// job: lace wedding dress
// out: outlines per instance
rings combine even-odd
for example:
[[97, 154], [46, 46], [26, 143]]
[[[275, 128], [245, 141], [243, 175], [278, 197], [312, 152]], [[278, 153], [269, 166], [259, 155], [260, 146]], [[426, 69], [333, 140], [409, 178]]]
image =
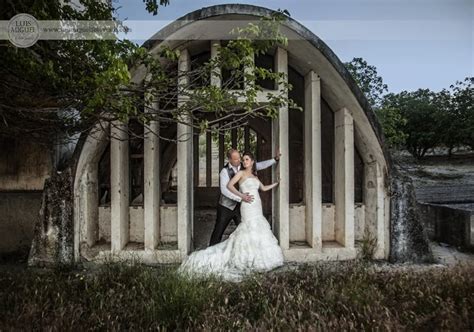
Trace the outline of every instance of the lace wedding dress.
[[279, 266], [283, 265], [283, 256], [282, 251], [278, 244], [278, 240], [274, 237], [269, 224], [262, 212], [262, 205], [258, 190], [259, 190], [260, 181], [256, 178], [250, 177], [243, 181], [240, 187], [240, 192], [247, 192], [255, 197], [252, 203], [241, 203], [241, 222], [227, 240], [202, 250], [193, 252], [181, 265], [178, 270], [179, 273], [193, 276], [214, 275], [219, 276], [226, 280], [235, 281], [239, 281], [245, 275], [252, 272], [259, 272], [268, 271]]

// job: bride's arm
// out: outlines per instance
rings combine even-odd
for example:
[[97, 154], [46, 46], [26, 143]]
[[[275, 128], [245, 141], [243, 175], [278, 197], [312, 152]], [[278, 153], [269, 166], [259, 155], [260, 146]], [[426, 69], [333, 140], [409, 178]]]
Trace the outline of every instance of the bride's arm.
[[262, 191], [267, 191], [272, 189], [278, 185], [279, 183], [279, 181], [278, 181], [274, 183], [269, 185], [263, 185], [260, 181], [260, 185], [259, 189]]
[[227, 189], [228, 189], [234, 194], [243, 199], [245, 195], [240, 192], [235, 188], [235, 184], [241, 179], [243, 172], [244, 171], [238, 171], [234, 177], [232, 177], [232, 178], [227, 185]]

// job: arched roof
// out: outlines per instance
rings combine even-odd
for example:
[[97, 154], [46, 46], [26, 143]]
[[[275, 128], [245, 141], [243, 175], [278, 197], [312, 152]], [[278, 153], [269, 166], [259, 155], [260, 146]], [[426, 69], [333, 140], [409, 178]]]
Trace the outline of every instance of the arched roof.
[[[308, 42], [323, 55], [348, 87], [357, 101], [364, 113], [374, 133], [381, 148], [387, 167], [389, 172], [392, 166], [390, 154], [384, 142], [384, 136], [380, 125], [375, 114], [367, 100], [350, 73], [341, 61], [325, 42], [304, 26], [295, 20], [289, 17], [284, 25], [290, 29], [300, 37]], [[169, 36], [181, 29], [197, 21], [221, 17], [227, 15], [234, 17], [237, 15], [241, 15], [253, 17], [266, 17], [276, 12], [270, 9], [253, 5], [235, 4], [223, 4], [203, 8], [189, 13], [166, 26], [158, 32], [151, 38], [143, 44], [143, 47], [152, 50], [162, 43], [165, 37], [163, 36]]]

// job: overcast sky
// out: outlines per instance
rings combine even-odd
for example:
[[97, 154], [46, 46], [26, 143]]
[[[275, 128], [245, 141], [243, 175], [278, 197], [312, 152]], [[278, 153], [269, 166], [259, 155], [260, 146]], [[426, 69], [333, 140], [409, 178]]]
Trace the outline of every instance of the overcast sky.
[[[293, 18], [305, 26], [327, 43], [344, 63], [355, 57], [362, 57], [370, 64], [375, 66], [389, 88], [390, 92], [428, 88], [435, 91], [447, 88], [457, 80], [461, 80], [468, 76], [474, 76], [474, 0], [295, 0], [291, 1], [273, 0], [257, 0], [251, 1], [241, 0], [237, 3], [253, 4], [271, 9], [287, 9]], [[176, 19], [194, 10], [213, 5], [231, 3], [226, 1], [172, 0], [169, 6], [160, 8], [158, 15], [154, 16], [146, 11], [142, 0], [113, 0], [116, 6], [122, 6], [117, 13], [120, 19], [129, 21], [133, 31], [140, 31], [139, 38], [130, 38], [140, 44], [150, 37], [162, 27]]]

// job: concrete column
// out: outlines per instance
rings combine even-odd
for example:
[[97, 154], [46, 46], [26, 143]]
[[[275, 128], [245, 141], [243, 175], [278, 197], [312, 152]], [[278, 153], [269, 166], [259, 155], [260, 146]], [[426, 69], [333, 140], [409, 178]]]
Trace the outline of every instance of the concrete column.
[[[279, 240], [280, 245], [282, 249], [289, 249], [289, 138], [288, 125], [289, 123], [288, 106], [280, 107], [278, 119], [273, 120], [272, 127], [272, 143], [273, 151], [279, 148], [282, 155], [278, 164], [272, 173], [274, 181], [280, 178], [280, 183], [278, 187], [273, 190], [273, 217], [275, 221], [275, 233]], [[285, 49], [278, 47], [276, 53], [275, 59], [276, 65], [276, 71], [288, 74], [288, 55]], [[281, 92], [284, 88], [281, 84], [278, 88]]]
[[[76, 262], [80, 261], [80, 252], [81, 244], [85, 242], [89, 245], [93, 245], [91, 238], [86, 236], [87, 232], [92, 231], [92, 234], [98, 234], [99, 207], [98, 186], [98, 167], [100, 159], [109, 143], [110, 133], [110, 123], [105, 121], [96, 124], [85, 141], [77, 165], [74, 183], [74, 258]], [[91, 221], [95, 221], [97, 233], [88, 225]]]
[[312, 71], [305, 76], [305, 97], [304, 120], [305, 139], [304, 143], [305, 151], [305, 192], [306, 214], [306, 242], [313, 248], [320, 251], [322, 247], [322, 188], [321, 157], [321, 98], [320, 77]]
[[[178, 247], [183, 255], [187, 255], [191, 250], [192, 245], [193, 223], [193, 161], [192, 154], [193, 150], [192, 127], [186, 125], [178, 122], [177, 129], [177, 135], [178, 141], [177, 145], [178, 177]], [[179, 82], [181, 89], [188, 86], [189, 81], [189, 77], [183, 75], [183, 73], [190, 70], [190, 56], [188, 50], [183, 50], [180, 54], [178, 68], [180, 73]], [[178, 95], [178, 107], [186, 102], [187, 96], [182, 95]], [[187, 122], [191, 121], [189, 115], [182, 115], [181, 120]]]
[[[220, 78], [221, 68], [219, 67], [215, 67], [217, 68], [213, 68], [211, 75], [211, 85], [219, 87], [221, 86], [221, 76]], [[211, 41], [211, 59], [215, 59], [218, 55], [218, 50], [220, 45], [220, 41]]]
[[85, 185], [83, 189], [84, 195], [84, 202], [83, 211], [85, 219], [84, 228], [84, 240], [90, 248], [97, 242], [99, 233], [99, 210], [98, 205], [99, 201], [98, 186], [98, 163], [99, 162], [88, 164], [87, 170], [84, 177]]
[[111, 251], [119, 251], [124, 249], [129, 240], [129, 152], [128, 129], [128, 125], [115, 120], [111, 127], [111, 204]]
[[364, 197], [365, 211], [364, 237], [376, 238], [376, 246], [374, 254], [374, 258], [381, 259], [385, 258], [385, 206], [384, 179], [382, 170], [378, 162], [374, 160], [366, 163], [364, 175], [365, 181]]
[[377, 241], [377, 245], [376, 249], [374, 253], [374, 258], [379, 259], [385, 258], [385, 214], [384, 216], [385, 208], [384, 178], [383, 172], [381, 167], [377, 162], [376, 167], [376, 221], [377, 229], [376, 233]]
[[335, 112], [335, 116], [334, 120], [335, 124], [335, 225], [336, 241], [348, 248], [354, 248], [354, 154], [354, 137], [353, 118], [348, 109], [343, 108]]
[[[144, 246], [146, 250], [155, 250], [160, 240], [160, 207], [161, 195], [160, 171], [159, 128], [159, 121], [153, 119], [144, 130], [144, 218]], [[158, 102], [155, 101], [151, 106], [152, 112], [157, 112], [159, 107]]]

